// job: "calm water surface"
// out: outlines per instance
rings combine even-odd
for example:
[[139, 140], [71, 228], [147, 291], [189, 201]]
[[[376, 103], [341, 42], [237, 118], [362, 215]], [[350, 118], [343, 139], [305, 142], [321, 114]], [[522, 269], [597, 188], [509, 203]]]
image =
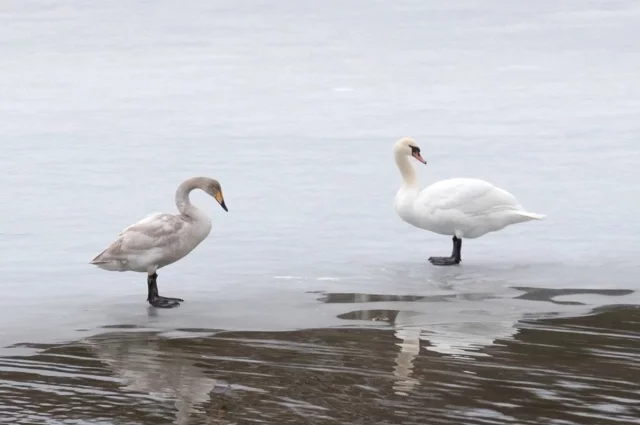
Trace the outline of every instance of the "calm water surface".
[[[640, 104], [640, 4], [632, 0], [523, 3], [460, 1], [245, 2], [50, 2], [7, 0], [0, 5], [0, 144], [2, 291], [0, 312], [0, 422], [15, 424], [242, 424], [246, 423], [515, 424], [639, 424], [640, 370], [639, 222]], [[450, 252], [450, 239], [412, 229], [393, 213], [393, 197], [401, 182], [391, 156], [392, 142], [405, 134], [417, 139], [429, 164], [418, 171], [423, 183], [463, 175], [484, 178], [513, 192], [528, 210], [548, 215], [546, 221], [519, 225], [465, 244], [461, 267], [435, 269], [425, 258]], [[127, 225], [154, 211], [174, 211], [173, 194], [180, 181], [198, 174], [220, 179], [230, 211], [226, 213], [201, 192], [192, 201], [213, 215], [213, 234], [186, 259], [159, 272], [160, 292], [187, 299], [179, 309], [160, 312], [147, 307], [144, 275], [105, 272], [87, 264]]]

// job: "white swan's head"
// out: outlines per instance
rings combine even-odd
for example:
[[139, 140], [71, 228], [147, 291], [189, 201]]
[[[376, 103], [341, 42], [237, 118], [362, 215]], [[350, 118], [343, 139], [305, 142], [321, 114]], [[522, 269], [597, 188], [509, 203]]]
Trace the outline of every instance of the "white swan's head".
[[394, 153], [397, 155], [404, 155], [413, 157], [425, 165], [427, 163], [421, 155], [421, 151], [416, 142], [412, 138], [408, 137], [402, 137], [395, 143], [394, 148]]
[[216, 200], [225, 211], [228, 211], [222, 192], [221, 185], [217, 180], [213, 179], [207, 178], [205, 183], [203, 189], [206, 193], [215, 198]]

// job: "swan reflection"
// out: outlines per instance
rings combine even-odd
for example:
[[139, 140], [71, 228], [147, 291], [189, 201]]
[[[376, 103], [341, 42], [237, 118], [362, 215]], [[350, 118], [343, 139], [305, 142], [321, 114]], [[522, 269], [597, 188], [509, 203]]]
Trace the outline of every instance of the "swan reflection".
[[211, 398], [214, 393], [226, 393], [229, 387], [225, 382], [207, 376], [205, 369], [197, 365], [198, 356], [191, 356], [180, 348], [172, 347], [171, 339], [159, 339], [155, 333], [132, 332], [128, 333], [112, 333], [89, 338], [84, 341], [101, 361], [105, 363], [123, 382], [125, 390], [146, 394], [157, 400], [175, 404], [175, 412], [174, 425], [186, 425], [190, 423], [190, 418], [195, 415], [200, 416], [205, 414], [205, 406], [217, 402]]
[[[519, 296], [500, 296], [490, 292], [464, 292], [421, 296], [377, 294], [325, 294], [319, 299], [326, 303], [353, 303], [364, 304], [375, 308], [352, 310], [337, 316], [342, 319], [380, 322], [393, 328], [399, 349], [396, 354], [394, 372], [396, 379], [394, 390], [397, 394], [407, 395], [418, 385], [418, 381], [412, 377], [415, 361], [421, 349], [448, 356], [471, 359], [492, 356], [489, 348], [501, 340], [513, 339], [520, 330], [518, 324], [526, 318], [539, 318], [557, 314], [559, 304], [552, 299], [556, 295], [578, 295], [595, 291], [578, 289], [566, 290], [535, 288], [512, 288], [519, 292]], [[592, 307], [579, 302], [566, 302], [561, 305], [567, 314], [585, 314]], [[601, 290], [597, 294], [613, 296], [626, 295], [626, 291]]]

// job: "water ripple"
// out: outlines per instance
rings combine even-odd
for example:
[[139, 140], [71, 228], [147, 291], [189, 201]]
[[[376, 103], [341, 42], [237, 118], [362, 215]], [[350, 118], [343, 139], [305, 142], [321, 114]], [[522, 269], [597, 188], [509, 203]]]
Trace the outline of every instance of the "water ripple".
[[508, 339], [498, 337], [493, 344], [476, 347], [483, 356], [462, 356], [431, 351], [429, 335], [409, 329], [373, 328], [315, 329], [291, 332], [223, 332], [203, 336], [200, 329], [190, 338], [167, 338], [156, 332], [115, 330], [70, 344], [42, 346], [32, 356], [7, 356], [0, 358], [0, 408], [12, 423], [112, 423], [133, 424], [171, 421], [175, 424], [301, 423], [356, 423], [451, 424], [563, 424], [598, 425], [640, 423], [637, 413], [640, 349], [640, 309], [632, 305], [597, 309], [587, 316], [521, 320], [514, 325], [518, 331]]

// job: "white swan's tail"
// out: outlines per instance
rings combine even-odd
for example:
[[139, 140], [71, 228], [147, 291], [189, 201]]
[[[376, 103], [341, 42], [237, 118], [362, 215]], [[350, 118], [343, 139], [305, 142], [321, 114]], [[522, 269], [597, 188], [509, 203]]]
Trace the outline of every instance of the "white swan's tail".
[[547, 215], [538, 214], [525, 211], [515, 211], [517, 214], [523, 217], [526, 217], [532, 220], [540, 220], [544, 219]]

